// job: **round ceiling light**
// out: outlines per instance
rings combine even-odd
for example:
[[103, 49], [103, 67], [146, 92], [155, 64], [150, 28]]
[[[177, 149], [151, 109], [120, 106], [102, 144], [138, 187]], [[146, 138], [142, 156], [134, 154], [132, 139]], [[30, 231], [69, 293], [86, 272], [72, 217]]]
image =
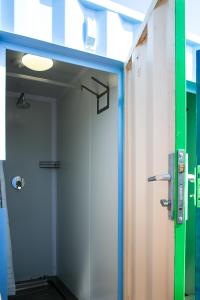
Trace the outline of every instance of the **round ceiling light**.
[[35, 71], [45, 71], [51, 69], [53, 65], [53, 61], [54, 60], [43, 57], [33, 55], [29, 54], [25, 54], [22, 58], [22, 63], [28, 68]]

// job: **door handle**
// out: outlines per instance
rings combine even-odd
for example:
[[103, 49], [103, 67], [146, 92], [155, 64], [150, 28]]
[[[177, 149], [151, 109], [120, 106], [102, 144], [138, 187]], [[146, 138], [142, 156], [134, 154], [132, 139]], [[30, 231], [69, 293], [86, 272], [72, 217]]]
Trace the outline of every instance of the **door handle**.
[[162, 206], [163, 207], [167, 207], [168, 208], [170, 204], [170, 200], [162, 199], [161, 198], [160, 203]]
[[169, 173], [152, 176], [148, 178], [148, 182], [164, 181], [168, 182], [168, 199], [161, 199], [160, 201], [160, 205], [161, 203], [162, 207], [166, 207], [168, 209], [168, 213], [169, 219], [173, 220], [174, 210], [174, 169], [174, 154], [169, 154], [168, 159], [168, 172]]
[[159, 175], [156, 175], [148, 178], [148, 182], [159, 181], [171, 181], [171, 175], [169, 174], [163, 174]]
[[[185, 151], [180, 149], [178, 152], [178, 182], [177, 180], [178, 187], [178, 191], [177, 214], [177, 223], [182, 224], [184, 220], [188, 220], [188, 202], [187, 204], [188, 198], [188, 182], [194, 183], [195, 186], [196, 180], [196, 175], [192, 174], [188, 174], [188, 156]], [[173, 154], [170, 154], [169, 156], [168, 173], [159, 175], [152, 176], [148, 178], [148, 182], [164, 181], [168, 181], [168, 199], [161, 199], [160, 204], [168, 209], [169, 214], [169, 218], [172, 220], [174, 216], [174, 189], [174, 161], [175, 159]], [[185, 182], [185, 174], [186, 176], [186, 185]], [[197, 187], [194, 187], [195, 192]]]
[[[166, 181], [170, 182], [171, 180], [171, 175], [169, 174], [163, 174], [159, 175], [156, 175], [148, 178], [148, 182], [162, 181]], [[162, 206], [162, 207], [166, 207], [166, 208], [170, 209], [171, 204], [171, 200], [163, 199], [162, 200], [161, 198], [160, 203]]]

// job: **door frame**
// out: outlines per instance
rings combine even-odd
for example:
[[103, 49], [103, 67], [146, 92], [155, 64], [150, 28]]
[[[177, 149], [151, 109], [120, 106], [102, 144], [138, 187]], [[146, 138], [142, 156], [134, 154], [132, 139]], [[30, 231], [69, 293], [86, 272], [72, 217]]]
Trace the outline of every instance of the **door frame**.
[[63, 62], [73, 64], [78, 66], [85, 67], [116, 74], [118, 78], [118, 273], [117, 277], [118, 300], [123, 300], [123, 248], [124, 224], [123, 218], [124, 204], [124, 65], [122, 62], [112, 59], [77, 50], [54, 44], [19, 35], [3, 31], [0, 31], [0, 77], [3, 81], [4, 87], [0, 92], [0, 96], [3, 100], [1, 107], [5, 112], [5, 105], [6, 99], [5, 95], [6, 89], [5, 81], [6, 77], [6, 50], [11, 50], [20, 52], [29, 53], [40, 56], [42, 56]]
[[[179, 225], [177, 221], [178, 207], [178, 150], [182, 149], [186, 152], [186, 136], [187, 132], [186, 117], [186, 84], [185, 49], [186, 45], [185, 30], [185, 1], [181, 0], [175, 0], [175, 155], [176, 159], [175, 170], [175, 192], [174, 215], [174, 231], [175, 235], [174, 264], [174, 300], [185, 300], [185, 275], [186, 235], [186, 220], [184, 214], [183, 223]], [[185, 192], [184, 201], [184, 209], [187, 202], [186, 198], [187, 196]], [[187, 176], [185, 171], [185, 182], [184, 187], [186, 184]]]

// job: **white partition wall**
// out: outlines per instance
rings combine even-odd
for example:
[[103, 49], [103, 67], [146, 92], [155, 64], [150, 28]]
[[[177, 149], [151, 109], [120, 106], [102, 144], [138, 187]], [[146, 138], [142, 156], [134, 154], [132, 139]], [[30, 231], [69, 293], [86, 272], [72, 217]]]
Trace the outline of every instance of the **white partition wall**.
[[90, 256], [89, 239], [90, 215], [90, 187], [89, 183], [90, 169], [89, 160], [90, 152], [90, 99], [82, 99], [80, 91], [75, 90], [66, 95], [63, 100], [59, 100], [58, 109], [59, 157], [61, 163], [61, 167], [58, 174], [58, 213], [57, 217], [58, 223], [58, 275], [77, 297], [83, 297], [79, 299], [89, 299], [90, 273], [89, 254]]
[[117, 299], [117, 244], [118, 240], [117, 235], [118, 213], [118, 191], [117, 180], [118, 172], [117, 155], [117, 109], [118, 105], [117, 98], [117, 88], [111, 88], [110, 92], [111, 96], [111, 104], [109, 110], [99, 115], [96, 114], [96, 102], [93, 97], [92, 105], [91, 126], [91, 233], [90, 237], [91, 251], [91, 300], [101, 299], [104, 300], [112, 300]]
[[[59, 158], [61, 162], [58, 179], [59, 184], [58, 189], [58, 275], [64, 282], [80, 300], [94, 300], [98, 299], [107, 300], [117, 300], [117, 294], [117, 204], [118, 200], [117, 193], [117, 111], [118, 104], [117, 97], [117, 87], [111, 87], [110, 94], [110, 108], [106, 111], [98, 115], [96, 109], [96, 99], [94, 95], [80, 89], [72, 90], [59, 100], [58, 108]], [[91, 86], [91, 73], [85, 77], [84, 83], [94, 89], [97, 88], [95, 84]], [[97, 74], [96, 76], [105, 83], [105, 79]]]
[[6, 120], [5, 112], [6, 92], [6, 55], [4, 47], [0, 47], [0, 79], [1, 83], [0, 96], [0, 134], [1, 138], [0, 153], [0, 160], [5, 160], [6, 156], [6, 136], [5, 132], [6, 128], [5, 120]]

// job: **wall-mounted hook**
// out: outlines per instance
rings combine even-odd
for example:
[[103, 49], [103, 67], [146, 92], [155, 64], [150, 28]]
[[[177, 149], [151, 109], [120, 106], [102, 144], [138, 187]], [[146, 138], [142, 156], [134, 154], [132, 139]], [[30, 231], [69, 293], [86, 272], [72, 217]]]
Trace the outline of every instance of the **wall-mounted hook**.
[[[96, 96], [97, 100], [97, 114], [99, 114], [108, 109], [109, 109], [109, 86], [106, 85], [94, 77], [91, 77], [91, 79], [97, 83], [102, 86], [106, 89], [105, 91], [99, 94], [95, 92], [86, 86], [85, 85], [81, 85], [81, 90], [85, 89], [86, 90]], [[100, 107], [100, 99], [104, 96], [107, 95], [107, 101], [106, 105], [101, 108]]]

